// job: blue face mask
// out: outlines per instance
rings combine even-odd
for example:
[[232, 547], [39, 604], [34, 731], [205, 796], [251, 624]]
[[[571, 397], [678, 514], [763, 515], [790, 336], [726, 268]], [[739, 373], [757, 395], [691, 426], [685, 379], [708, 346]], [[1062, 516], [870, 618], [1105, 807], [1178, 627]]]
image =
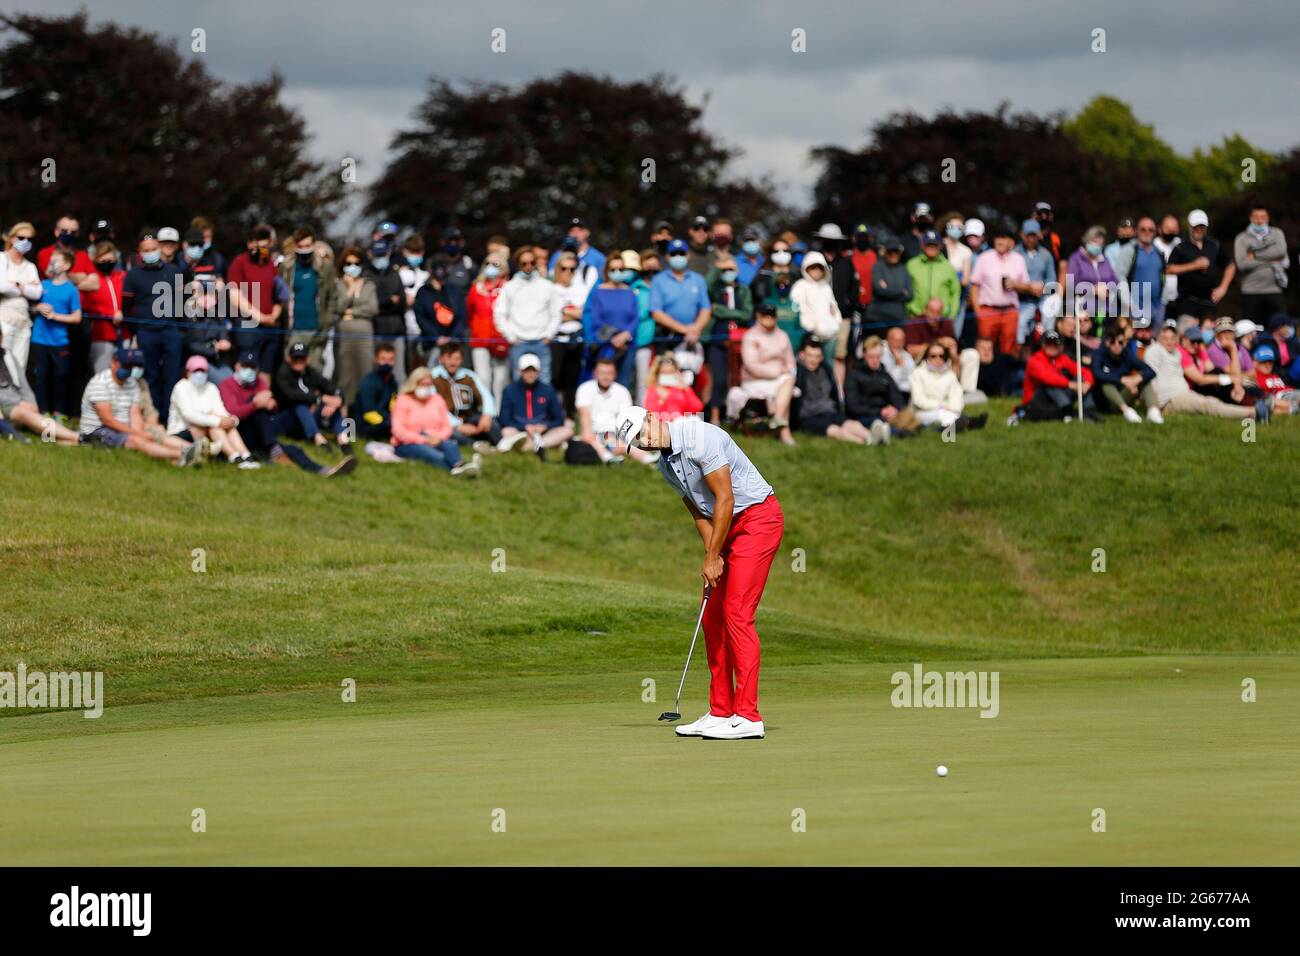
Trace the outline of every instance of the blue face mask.
[[1262, 237], [1267, 235], [1270, 227], [1266, 224], [1256, 224], [1252, 223], [1249, 228], [1252, 234]]
[[721, 273], [721, 277], [724, 283], [728, 284], [735, 283], [737, 276], [737, 270], [723, 270]]
[[359, 277], [362, 273], [362, 268], [360, 264], [354, 263], [344, 265], [343, 272], [348, 276], [354, 278]]
[[688, 257], [685, 255], [673, 255], [668, 257], [668, 262], [671, 269], [678, 272], [684, 271], [688, 263]]
[[13, 240], [13, 248], [24, 255], [30, 251], [32, 244], [31, 240], [23, 238]]
[[624, 269], [610, 271], [610, 276], [611, 280], [618, 283], [630, 283], [636, 275], [632, 270]]
[[408, 255], [405, 257], [407, 264], [413, 268], [418, 268], [423, 262], [425, 258], [421, 255]]
[[186, 254], [189, 259], [196, 261], [202, 258], [205, 249], [201, 246], [186, 246]]
[[1101, 244], [1097, 243], [1087, 243], [1085, 248], [1089, 255], [1093, 256], [1094, 258], [1099, 256], [1102, 254], [1103, 248]]
[[961, 240], [964, 233], [963, 227], [959, 226], [951, 226], [946, 228], [945, 232], [948, 237], [954, 240]]
[[759, 255], [761, 248], [759, 241], [749, 240], [743, 243], [742, 249], [745, 254], [752, 257]]
[[1208, 345], [1214, 342], [1214, 332], [1212, 328], [1205, 328], [1201, 330], [1201, 339], [1204, 344]]
[[257, 379], [257, 370], [252, 368], [242, 367], [236, 371], [236, 378], [241, 384], [248, 385], [252, 384]]
[[390, 258], [387, 256], [380, 256], [372, 259], [372, 266], [378, 271], [383, 271], [387, 269], [390, 263]]
[[484, 267], [484, 276], [488, 279], [493, 280], [497, 278], [501, 275], [501, 268], [494, 264], [490, 264]]
[[153, 251], [141, 253], [141, 260], [144, 264], [149, 265], [158, 264], [161, 260], [161, 253], [158, 249]]

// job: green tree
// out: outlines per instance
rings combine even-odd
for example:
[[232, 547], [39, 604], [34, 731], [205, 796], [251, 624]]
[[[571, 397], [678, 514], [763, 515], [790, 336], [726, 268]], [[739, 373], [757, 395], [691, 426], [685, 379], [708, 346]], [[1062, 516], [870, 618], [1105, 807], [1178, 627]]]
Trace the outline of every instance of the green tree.
[[[1233, 133], [1207, 150], [1195, 149], [1188, 164], [1188, 192], [1185, 198], [1186, 209], [1195, 206], [1207, 207], [1224, 203], [1234, 197], [1247, 195], [1254, 191], [1258, 183], [1263, 182], [1277, 165], [1279, 157], [1253, 145], [1238, 133]], [[1249, 181], [1242, 176], [1250, 172]]]
[[[1149, 196], [1161, 197], [1165, 204], [1180, 203], [1189, 194], [1189, 170], [1187, 161], [1157, 135], [1153, 126], [1139, 121], [1128, 104], [1112, 96], [1102, 95], [1094, 98], [1075, 115], [1064, 122], [1063, 129], [1081, 149], [1103, 158], [1110, 169], [1127, 171], [1126, 182], [1142, 185], [1141, 192], [1111, 194], [1122, 211], [1158, 214], [1164, 210], [1140, 204]], [[1098, 187], [1110, 189], [1110, 183], [1101, 182]]]

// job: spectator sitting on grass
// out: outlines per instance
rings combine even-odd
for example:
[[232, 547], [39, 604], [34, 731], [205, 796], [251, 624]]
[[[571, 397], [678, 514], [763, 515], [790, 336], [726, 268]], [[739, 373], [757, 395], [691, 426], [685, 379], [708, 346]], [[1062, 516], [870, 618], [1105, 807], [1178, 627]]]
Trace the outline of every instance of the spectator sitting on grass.
[[458, 343], [452, 342], [443, 346], [440, 355], [440, 363], [433, 371], [434, 386], [449, 408], [454, 438], [460, 445], [471, 445], [476, 452], [491, 452], [501, 437], [500, 429], [495, 420], [496, 404], [492, 394], [486, 383], [471, 369], [464, 364], [464, 348]]
[[53, 418], [41, 415], [36, 406], [30, 399], [30, 395], [15, 382], [6, 363], [5, 349], [0, 348], [0, 422], [27, 429], [43, 436], [52, 436], [57, 443], [73, 445], [78, 444], [80, 440], [76, 432], [62, 426]]
[[656, 413], [662, 421], [671, 421], [683, 416], [700, 414], [704, 407], [697, 394], [683, 382], [674, 355], [666, 352], [655, 360], [649, 371], [644, 403], [647, 410]]
[[1230, 404], [1239, 404], [1247, 395], [1239, 370], [1221, 372], [1213, 365], [1208, 350], [1208, 343], [1213, 341], [1213, 327], [1202, 327], [1190, 324], [1183, 331], [1180, 349], [1184, 374], [1194, 391], [1213, 397]]
[[1269, 417], [1267, 403], [1262, 400], [1249, 407], [1226, 403], [1214, 397], [1198, 393], [1190, 387], [1191, 358], [1180, 347], [1177, 323], [1169, 319], [1161, 329], [1157, 341], [1145, 350], [1144, 361], [1155, 371], [1154, 388], [1163, 414], [1179, 413], [1207, 415], [1237, 420], [1252, 418], [1267, 423]]
[[167, 431], [185, 441], [208, 440], [210, 453], [222, 453], [242, 470], [259, 468], [261, 464], [252, 458], [238, 431], [239, 419], [228, 412], [223, 403], [217, 386], [208, 380], [208, 362], [203, 356], [195, 355], [186, 360], [185, 375], [172, 389]]
[[1160, 425], [1163, 421], [1152, 383], [1156, 372], [1137, 357], [1135, 351], [1130, 349], [1123, 329], [1113, 328], [1104, 339], [1102, 347], [1095, 352], [1089, 369], [1099, 387], [1098, 408], [1103, 412], [1118, 412], [1130, 423], [1141, 423], [1142, 417], [1133, 406], [1138, 403], [1145, 409], [1148, 421]]
[[997, 352], [992, 339], [985, 337], [977, 337], [975, 349], [979, 359], [977, 389], [987, 396], [1004, 396], [1012, 394], [1019, 390], [1023, 372], [1024, 363], [1015, 356]]
[[1300, 391], [1287, 385], [1281, 376], [1275, 374], [1276, 356], [1276, 349], [1274, 345], [1266, 342], [1257, 346], [1254, 357], [1255, 361], [1255, 377], [1259, 388], [1263, 394], [1271, 396], [1273, 403], [1273, 411], [1284, 414], [1295, 414], [1300, 411]]
[[573, 437], [573, 428], [566, 423], [560, 399], [552, 386], [540, 380], [541, 361], [536, 354], [527, 351], [519, 357], [516, 368], [518, 377], [504, 390], [499, 421], [502, 437], [497, 447], [497, 451], [532, 450], [544, 462], [547, 449], [562, 445]]
[[1233, 399], [1239, 403], [1251, 404], [1263, 396], [1255, 380], [1252, 358], [1248, 350], [1238, 347], [1236, 324], [1230, 317], [1219, 317], [1213, 327], [1213, 340], [1204, 348], [1203, 355], [1208, 364], [1207, 371], [1227, 374], [1235, 386], [1240, 385], [1244, 391], [1244, 399]]
[[1288, 384], [1300, 385], [1300, 340], [1295, 335], [1295, 323], [1286, 313], [1276, 313], [1270, 319], [1268, 325], [1268, 336], [1275, 348], [1277, 355], [1276, 367]]
[[374, 347], [374, 367], [361, 381], [358, 389], [356, 407], [358, 433], [364, 439], [386, 443], [391, 438], [391, 411], [398, 389], [398, 382], [395, 370], [396, 350], [392, 343], [382, 342]]
[[966, 405], [986, 402], [986, 397], [979, 389], [978, 382], [980, 358], [976, 349], [959, 350], [952, 320], [944, 317], [945, 302], [936, 297], [927, 302], [921, 315], [909, 321], [905, 331], [906, 348], [915, 359], [922, 360], [930, 345], [936, 342], [942, 345], [949, 355], [958, 355], [959, 379], [962, 385]]
[[778, 430], [781, 441], [789, 446], [795, 444], [790, 428], [789, 415], [795, 380], [796, 363], [789, 337], [777, 326], [777, 308], [769, 302], [758, 307], [756, 324], [746, 331], [741, 340], [741, 382], [727, 395], [727, 418], [737, 420], [747, 402], [757, 399], [766, 400], [772, 428]]
[[825, 358], [825, 344], [817, 336], [807, 335], [802, 340], [798, 356], [795, 393], [791, 407], [791, 418], [796, 428], [803, 432], [857, 444], [872, 444], [876, 441], [873, 432], [856, 420], [846, 417], [839, 387]]
[[146, 430], [140, 407], [140, 379], [143, 374], [145, 359], [142, 351], [134, 349], [119, 349], [112, 358], [110, 366], [92, 377], [83, 393], [80, 423], [82, 444], [99, 444], [111, 448], [126, 448], [140, 452], [151, 458], [170, 461], [181, 467], [201, 464], [207, 453], [207, 441], [178, 445], [163, 444], [154, 440]]
[[900, 413], [908, 405], [908, 399], [884, 366], [885, 343], [877, 336], [870, 336], [863, 342], [861, 360], [849, 369], [846, 380], [845, 401], [847, 416], [869, 430], [878, 443], [887, 443]]
[[951, 366], [950, 354], [944, 346], [934, 342], [927, 351], [924, 362], [918, 365], [913, 373], [910, 406], [917, 422], [923, 426], [936, 425], [943, 429], [953, 425], [959, 430], [982, 428], [987, 420], [987, 413], [973, 418], [963, 415], [964, 399], [961, 384]]
[[902, 327], [888, 328], [885, 334], [885, 347], [882, 353], [882, 365], [894, 380], [899, 389], [905, 396], [911, 394], [911, 377], [918, 363], [906, 347], [906, 333]]
[[[575, 399], [579, 429], [578, 441], [570, 443], [566, 460], [578, 464], [590, 462], [594, 453], [595, 460], [608, 465], [622, 462], [629, 455], [642, 464], [653, 465], [659, 460], [659, 453], [622, 445], [615, 437], [620, 417], [627, 408], [634, 404], [627, 388], [617, 381], [618, 363], [613, 354], [597, 359], [592, 378], [578, 386]], [[582, 443], [590, 448], [591, 452], [574, 454], [574, 448]]]
[[1092, 371], [1075, 364], [1073, 353], [1066, 354], [1063, 345], [1064, 339], [1060, 332], [1053, 330], [1043, 335], [1040, 349], [1031, 357], [1026, 367], [1022, 405], [1017, 409], [1007, 424], [1015, 424], [1024, 419], [1036, 421], [1068, 419], [1074, 415], [1080, 393], [1083, 397], [1083, 414], [1086, 419], [1094, 421], [1101, 420], [1091, 393], [1094, 382]]
[[393, 443], [398, 456], [448, 470], [452, 476], [474, 478], [478, 476], [482, 457], [476, 453], [468, 464], [462, 460], [458, 446], [452, 437], [452, 427], [447, 406], [434, 387], [432, 371], [421, 365], [409, 374], [394, 404], [392, 414], [392, 429]]
[[300, 342], [289, 346], [285, 361], [274, 374], [273, 395], [280, 410], [277, 417], [277, 430], [280, 435], [305, 438], [319, 447], [326, 446], [328, 442], [321, 426], [329, 428], [337, 437], [340, 451], [349, 451], [349, 440], [341, 410], [343, 399], [331, 383], [318, 371], [310, 366], [308, 345]]

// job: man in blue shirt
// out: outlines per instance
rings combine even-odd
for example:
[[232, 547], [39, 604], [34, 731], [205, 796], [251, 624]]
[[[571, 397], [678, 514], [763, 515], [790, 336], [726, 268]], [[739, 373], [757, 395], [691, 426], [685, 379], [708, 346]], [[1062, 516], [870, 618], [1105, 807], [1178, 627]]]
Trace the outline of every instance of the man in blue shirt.
[[[571, 221], [566, 235], [577, 241], [576, 253], [579, 263], [578, 275], [584, 273], [587, 266], [595, 267], [595, 275], [603, 277], [607, 257], [599, 250], [589, 245], [590, 230], [580, 217], [574, 217]], [[548, 275], [553, 275], [556, 262], [564, 250], [554, 251], [549, 258], [547, 271]]]
[[762, 235], [758, 227], [750, 225], [742, 232], [741, 254], [736, 257], [737, 271], [737, 281], [746, 287], [750, 286], [765, 263], [765, 257], [762, 252]]
[[140, 240], [137, 249], [140, 264], [128, 271], [122, 288], [122, 311], [144, 355], [144, 373], [155, 409], [169, 409], [171, 391], [182, 375], [184, 336], [183, 300], [181, 293], [183, 286], [182, 269], [174, 263], [164, 262], [156, 236], [147, 232]]
[[1164, 284], [1165, 258], [1155, 245], [1156, 225], [1152, 217], [1142, 217], [1137, 224], [1137, 245], [1127, 274], [1117, 273], [1122, 289], [1127, 288], [1130, 299], [1129, 307], [1135, 328], [1158, 328], [1163, 324], [1165, 311], [1162, 293]]
[[621, 413], [615, 439], [622, 444], [662, 452], [657, 467], [689, 511], [706, 551], [701, 571], [707, 604], [702, 617], [711, 678], [709, 712], [693, 723], [676, 728], [678, 736], [714, 739], [751, 739], [766, 736], [757, 704], [760, 646], [755, 617], [784, 528], [783, 514], [772, 488], [726, 432], [691, 415], [668, 422], [636, 405]]
[[1028, 219], [1022, 222], [1021, 243], [1016, 248], [1025, 261], [1031, 287], [1037, 290], [1036, 294], [1020, 293], [1017, 335], [1017, 343], [1022, 345], [1031, 340], [1034, 323], [1041, 303], [1043, 289], [1047, 283], [1056, 281], [1056, 266], [1050, 251], [1041, 245], [1041, 226], [1037, 219]]
[[689, 261], [689, 246], [682, 239], [674, 239], [669, 242], [667, 253], [667, 268], [651, 282], [649, 308], [655, 321], [661, 328], [659, 335], [668, 339], [655, 350], [662, 353], [683, 342], [689, 346], [695, 346], [711, 317], [711, 307], [706, 280], [703, 276], [688, 269]]

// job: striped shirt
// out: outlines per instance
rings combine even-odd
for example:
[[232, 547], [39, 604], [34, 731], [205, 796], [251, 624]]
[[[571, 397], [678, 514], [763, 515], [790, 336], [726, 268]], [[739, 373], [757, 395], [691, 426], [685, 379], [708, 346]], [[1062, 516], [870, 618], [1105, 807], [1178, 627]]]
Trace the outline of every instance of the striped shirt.
[[90, 379], [83, 394], [80, 424], [80, 434], [89, 435], [104, 425], [95, 409], [96, 404], [105, 403], [110, 405], [113, 417], [120, 422], [129, 423], [131, 408], [138, 402], [139, 390], [137, 383], [129, 378], [123, 385], [115, 381], [111, 367], [102, 370]]

